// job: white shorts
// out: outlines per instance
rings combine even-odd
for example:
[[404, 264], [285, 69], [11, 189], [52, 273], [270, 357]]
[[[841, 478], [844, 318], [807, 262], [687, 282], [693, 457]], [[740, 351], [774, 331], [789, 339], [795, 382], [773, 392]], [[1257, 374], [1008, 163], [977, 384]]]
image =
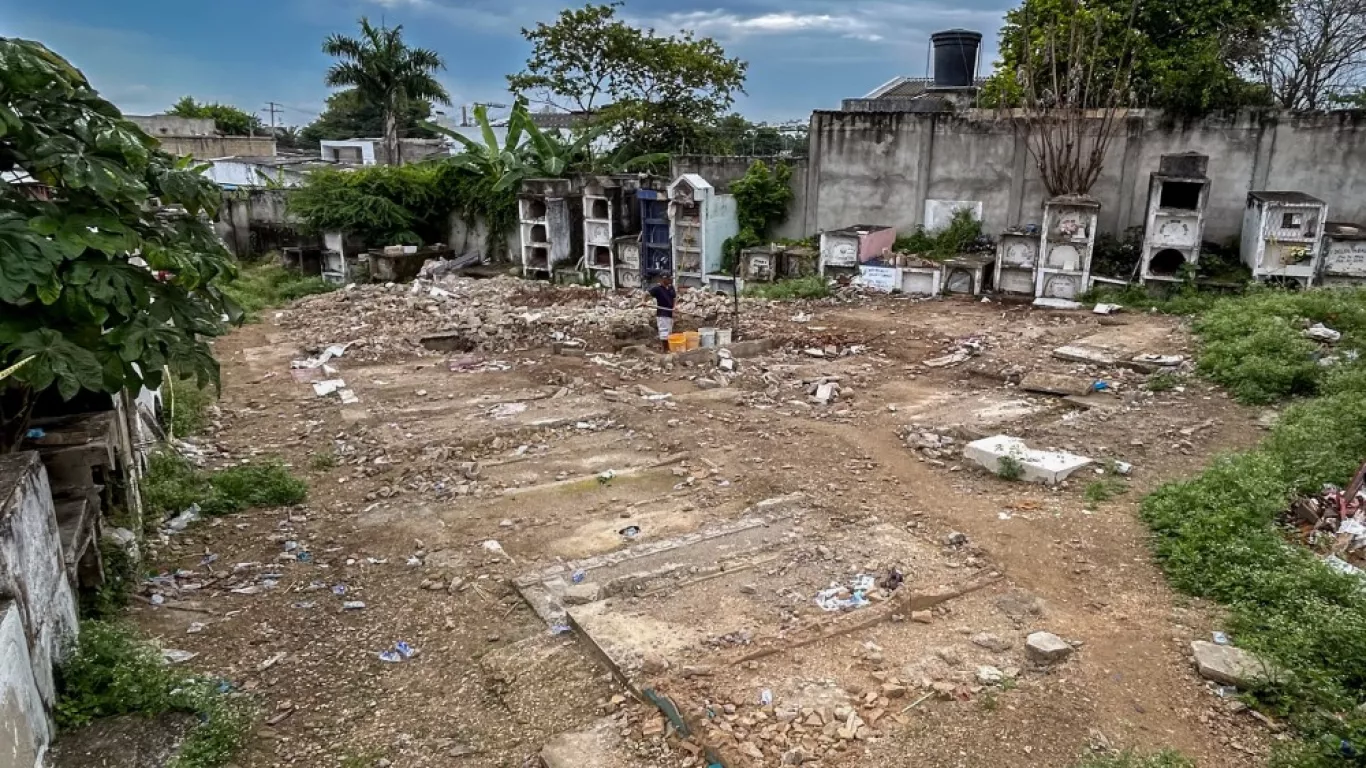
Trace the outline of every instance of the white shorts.
[[667, 341], [672, 332], [673, 324], [673, 317], [657, 316], [657, 324], [659, 335], [659, 339]]

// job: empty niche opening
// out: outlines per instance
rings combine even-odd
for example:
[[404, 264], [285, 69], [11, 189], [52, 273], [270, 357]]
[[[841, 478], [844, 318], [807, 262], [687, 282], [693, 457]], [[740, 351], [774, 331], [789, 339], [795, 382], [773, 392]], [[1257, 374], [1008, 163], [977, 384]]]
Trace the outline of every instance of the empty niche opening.
[[545, 201], [541, 199], [529, 199], [526, 203], [526, 209], [527, 213], [526, 218], [531, 219], [540, 219], [546, 217], [547, 209]]
[[1286, 212], [1281, 215], [1281, 223], [1280, 228], [1286, 230], [1300, 230], [1303, 226], [1303, 214], [1295, 212]]
[[590, 217], [596, 219], [605, 220], [609, 218], [609, 212], [608, 201], [604, 199], [592, 199], [591, 206]]
[[950, 293], [965, 294], [970, 294], [974, 293], [974, 280], [971, 272], [964, 269], [953, 269], [949, 273], [945, 282], [945, 290]]
[[548, 237], [548, 231], [545, 225], [538, 224], [531, 227], [530, 234], [531, 243], [545, 243], [549, 242]]
[[539, 268], [544, 269], [548, 267], [549, 261], [549, 250], [545, 247], [531, 247], [528, 257], [528, 265], [534, 268]]
[[1184, 255], [1179, 251], [1172, 249], [1164, 249], [1154, 254], [1151, 258], [1149, 264], [1149, 270], [1150, 274], [1162, 276], [1173, 276], [1177, 275], [1186, 262]]
[[593, 266], [604, 267], [610, 266], [611, 257], [610, 248], [603, 246], [594, 246], [592, 253], [592, 262]]
[[1161, 189], [1159, 206], [1163, 208], [1191, 210], [1198, 210], [1203, 184], [1191, 182], [1164, 182]]

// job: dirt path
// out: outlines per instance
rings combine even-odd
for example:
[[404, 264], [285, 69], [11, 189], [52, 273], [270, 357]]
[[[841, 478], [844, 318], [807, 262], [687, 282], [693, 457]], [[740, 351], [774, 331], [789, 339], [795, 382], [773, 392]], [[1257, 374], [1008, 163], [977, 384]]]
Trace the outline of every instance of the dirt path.
[[[194, 570], [211, 585], [176, 596], [175, 609], [142, 607], [137, 619], [166, 645], [201, 653], [193, 663], [261, 696], [268, 717], [239, 765], [274, 766], [513, 766], [525, 764], [553, 735], [592, 724], [620, 688], [574, 635], [554, 636], [508, 584], [520, 573], [626, 547], [620, 531], [634, 524], [653, 542], [735, 519], [758, 500], [801, 490], [812, 503], [801, 519], [803, 547], [832, 550], [830, 566], [855, 569], [863, 530], [909, 531], [917, 548], [958, 574], [999, 569], [1006, 578], [986, 591], [942, 607], [920, 641], [914, 624], [889, 624], [766, 662], [752, 674], [788, 682], [825, 670], [845, 688], [873, 681], [857, 656], [863, 643], [885, 646], [892, 669], [923, 662], [932, 642], [957, 644], [969, 658], [954, 672], [972, 678], [980, 654], [967, 637], [986, 630], [1019, 636], [1041, 628], [1078, 643], [1080, 649], [1064, 666], [1025, 671], [1013, 691], [980, 691], [966, 700], [928, 702], [868, 740], [839, 745], [820, 765], [1065, 766], [1089, 748], [1174, 746], [1208, 766], [1254, 765], [1269, 739], [1250, 717], [1234, 717], [1192, 672], [1185, 649], [1215, 626], [1207, 609], [1173, 597], [1149, 559], [1136, 507], [1144, 491], [1258, 439], [1253, 414], [1199, 383], [1158, 395], [1136, 394], [1141, 377], [1125, 372], [1085, 372], [1051, 359], [1053, 347], [1086, 339], [1144, 352], [1184, 349], [1186, 334], [1171, 318], [1137, 316], [1107, 325], [1090, 315], [1057, 315], [967, 302], [887, 303], [818, 311], [808, 324], [785, 323], [784, 334], [874, 339], [869, 350], [835, 360], [815, 360], [795, 350], [740, 363], [745, 376], [728, 389], [702, 390], [691, 380], [708, 371], [617, 368], [529, 349], [506, 372], [452, 373], [435, 357], [339, 366], [361, 403], [345, 407], [290, 379], [287, 362], [302, 350], [272, 322], [244, 328], [218, 343], [226, 384], [220, 422], [210, 441], [224, 452], [216, 462], [280, 454], [310, 480], [311, 497], [300, 510], [255, 510], [184, 533], [158, 552], [162, 567]], [[1087, 509], [1084, 476], [1059, 489], [1005, 482], [963, 463], [956, 450], [936, 458], [909, 449], [900, 434], [910, 424], [942, 433], [1002, 433], [1136, 466], [1127, 494]], [[1112, 377], [1124, 394], [1115, 410], [1075, 411], [967, 369], [1045, 369]], [[657, 737], [640, 733], [646, 710], [638, 706], [621, 722], [622, 750], [641, 765], [688, 765], [687, 752], [663, 751]], [[847, 392], [834, 406], [811, 406], [796, 381], [823, 374], [840, 376]], [[772, 601], [758, 605], [754, 628], [803, 626], [810, 608]], [[935, 370], [920, 366], [970, 336], [988, 350], [967, 365]], [[709, 623], [738, 587], [716, 585], [725, 598], [686, 607], [698, 624]], [[402, 639], [421, 651], [407, 663], [385, 664], [376, 655]], [[666, 604], [631, 598], [618, 609], [637, 623]], [[709, 697], [743, 685], [741, 676], [702, 682]], [[573, 483], [575, 478], [639, 467], [608, 483]], [[969, 536], [963, 551], [942, 546], [950, 530]], [[654, 468], [649, 463], [681, 451], [683, 462]], [[1018, 665], [1019, 644], [994, 663]], [[297, 561], [285, 542], [298, 542], [310, 562]], [[218, 555], [212, 575], [201, 566], [206, 554]], [[792, 578], [783, 568], [753, 580]], [[642, 398], [640, 385], [673, 397]], [[482, 547], [491, 538], [502, 543], [502, 556]], [[276, 587], [232, 591], [278, 579]], [[460, 468], [477, 459], [477, 475]]]

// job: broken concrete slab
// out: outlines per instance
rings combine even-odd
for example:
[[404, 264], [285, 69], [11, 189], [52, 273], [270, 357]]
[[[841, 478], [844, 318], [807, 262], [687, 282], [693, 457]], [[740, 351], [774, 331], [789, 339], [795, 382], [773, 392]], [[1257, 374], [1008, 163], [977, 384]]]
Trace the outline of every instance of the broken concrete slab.
[[560, 596], [563, 603], [572, 606], [585, 605], [601, 599], [602, 589], [600, 584], [588, 582], [588, 583], [569, 584], [563, 588]]
[[628, 768], [635, 763], [621, 754], [621, 723], [616, 717], [605, 717], [591, 724], [583, 730], [563, 733], [551, 739], [542, 749], [540, 756], [544, 768]]
[[1026, 652], [1030, 659], [1038, 663], [1049, 664], [1065, 660], [1073, 651], [1072, 646], [1054, 634], [1040, 631], [1032, 633], [1026, 638]]
[[731, 357], [739, 359], [755, 357], [768, 353], [776, 346], [773, 339], [766, 338], [736, 342], [723, 348], [729, 351]]
[[1091, 381], [1085, 378], [1039, 372], [1031, 372], [1024, 377], [1020, 384], [1020, 388], [1028, 391], [1066, 396], [1085, 396], [1091, 389]]
[[1118, 356], [1106, 350], [1080, 345], [1067, 345], [1054, 350], [1053, 357], [1060, 360], [1105, 366], [1112, 366], [1118, 364]]
[[1249, 687], [1254, 681], [1271, 677], [1272, 669], [1267, 663], [1251, 652], [1228, 645], [1220, 645], [1207, 641], [1193, 641], [1191, 647], [1198, 672], [1202, 677], [1218, 683], [1244, 688]]
[[1031, 449], [1020, 439], [1004, 435], [999, 435], [969, 443], [964, 450], [964, 457], [977, 463], [993, 473], [1000, 474], [1003, 459], [1013, 459], [1019, 463], [1022, 473], [1019, 479], [1053, 486], [1063, 481], [1075, 471], [1092, 463], [1093, 459], [1059, 451], [1044, 451]]
[[1065, 310], [1079, 310], [1084, 308], [1084, 305], [1079, 302], [1064, 299], [1041, 297], [1034, 300], [1033, 306], [1044, 309]]

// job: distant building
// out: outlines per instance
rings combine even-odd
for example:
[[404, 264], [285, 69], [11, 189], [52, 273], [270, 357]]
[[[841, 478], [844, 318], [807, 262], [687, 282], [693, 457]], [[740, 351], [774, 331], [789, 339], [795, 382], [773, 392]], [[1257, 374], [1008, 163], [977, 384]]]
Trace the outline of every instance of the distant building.
[[189, 156], [199, 160], [230, 156], [244, 156], [267, 157], [276, 155], [276, 139], [272, 136], [221, 136], [216, 133], [214, 120], [210, 118], [187, 118], [169, 115], [125, 115], [125, 119], [129, 120], [158, 141], [162, 150], [176, 156]]
[[[327, 162], [359, 165], [394, 164], [387, 158], [383, 138], [353, 138], [344, 140], [324, 140], [320, 142], [321, 159]], [[436, 157], [447, 156], [454, 153], [449, 139], [432, 139], [400, 138], [400, 151], [402, 164], [410, 164]]]
[[206, 177], [225, 189], [285, 188], [299, 186], [311, 169], [332, 165], [314, 157], [300, 156], [250, 157], [237, 157], [213, 158], [204, 172]]

